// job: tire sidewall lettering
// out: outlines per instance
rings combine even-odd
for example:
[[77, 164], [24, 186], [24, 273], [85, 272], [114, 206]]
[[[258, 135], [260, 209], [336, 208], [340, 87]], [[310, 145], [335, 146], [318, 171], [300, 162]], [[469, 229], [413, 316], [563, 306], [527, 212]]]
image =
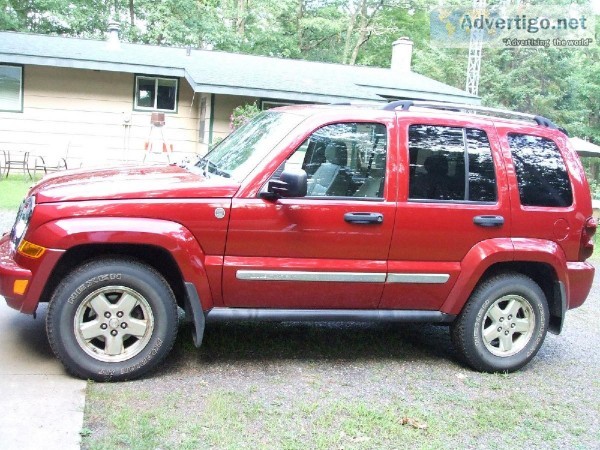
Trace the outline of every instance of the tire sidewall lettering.
[[[47, 317], [47, 327], [52, 329], [51, 345], [53, 350], [70, 371], [81, 378], [87, 378], [99, 381], [119, 381], [135, 378], [151, 370], [163, 360], [172, 347], [175, 339], [177, 327], [177, 307], [173, 293], [170, 287], [158, 272], [145, 264], [139, 262], [109, 259], [90, 262], [80, 267], [67, 276], [55, 291]], [[76, 315], [79, 307], [88, 295], [106, 286], [124, 287], [137, 292], [147, 301], [154, 319], [152, 335], [146, 345], [127, 360], [111, 362], [99, 360], [88, 354], [77, 341], [76, 336], [78, 325]]]
[[99, 275], [91, 278], [86, 281], [77, 287], [69, 297], [67, 301], [69, 304], [74, 305], [81, 293], [85, 292], [89, 288], [98, 284], [105, 281], [119, 281], [123, 278], [121, 273], [107, 273], [109, 274]]
[[488, 352], [483, 343], [482, 333], [481, 329], [484, 318], [490, 306], [496, 299], [492, 298], [486, 301], [478, 311], [475, 320], [473, 330], [473, 334], [474, 344], [477, 348]]
[[538, 347], [541, 345], [542, 335], [540, 332], [541, 323], [545, 323], [546, 318], [545, 316], [545, 312], [542, 305], [531, 305], [537, 307], [538, 311], [537, 312], [538, 316], [536, 322], [534, 330], [535, 340], [531, 340], [527, 345], [528, 346], [527, 355], [526, 353], [527, 358], [531, 357], [534, 352], [537, 352]]
[[121, 368], [119, 372], [122, 376], [133, 372], [140, 369], [150, 362], [158, 353], [163, 343], [163, 341], [158, 337], [152, 348], [148, 353], [148, 354], [143, 357], [142, 360], [130, 366]]
[[[512, 372], [527, 364], [535, 355], [542, 345], [547, 332], [549, 318], [549, 314], [546, 296], [538, 284], [529, 277], [522, 274], [508, 272], [493, 276], [484, 282], [478, 289], [473, 292], [467, 305], [455, 323], [452, 329], [452, 339], [465, 361], [475, 369], [488, 372]], [[517, 295], [526, 301], [531, 309], [533, 324], [532, 334], [526, 344], [516, 353], [509, 356], [494, 355], [486, 346], [482, 328], [490, 308], [498, 299], [509, 295]]]

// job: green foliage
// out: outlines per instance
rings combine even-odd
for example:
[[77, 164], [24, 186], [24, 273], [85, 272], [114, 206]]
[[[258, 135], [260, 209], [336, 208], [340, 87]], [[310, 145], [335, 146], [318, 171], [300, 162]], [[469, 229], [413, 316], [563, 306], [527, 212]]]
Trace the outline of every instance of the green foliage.
[[243, 125], [261, 112], [256, 103], [246, 104], [236, 107], [230, 117], [230, 130], [232, 131], [238, 128]]
[[[82, 37], [103, 38], [110, 18], [120, 22], [122, 39], [130, 42], [203, 48], [279, 57], [389, 67], [392, 42], [402, 36], [409, 36], [414, 42], [413, 71], [464, 90], [468, 49], [443, 49], [432, 45], [429, 39], [429, 13], [439, 5], [435, 2], [419, 0], [167, 0], [159, 1], [149, 0], [0, 0], [0, 29]], [[484, 49], [479, 92], [485, 104], [545, 115], [567, 129], [572, 134], [600, 144], [600, 50], [597, 44], [590, 47], [538, 49], [534, 48]], [[533, 0], [529, 3], [568, 6], [573, 0]], [[451, 7], [464, 4], [463, 0], [445, 0], [444, 5]], [[600, 36], [600, 17], [596, 17], [596, 36]]]
[[600, 200], [600, 181], [596, 180], [590, 180], [590, 188], [593, 200], [594, 199]]

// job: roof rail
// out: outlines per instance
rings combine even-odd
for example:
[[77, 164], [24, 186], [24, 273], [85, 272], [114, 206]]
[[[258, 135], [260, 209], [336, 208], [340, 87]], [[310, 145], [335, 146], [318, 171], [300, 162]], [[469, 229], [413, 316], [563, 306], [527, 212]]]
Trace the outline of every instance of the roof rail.
[[481, 113], [492, 117], [505, 116], [512, 118], [523, 119], [534, 122], [541, 126], [554, 129], [560, 129], [552, 121], [542, 116], [517, 112], [507, 110], [478, 106], [478, 105], [424, 101], [399, 100], [384, 105], [382, 109], [392, 111], [399, 109], [402, 111], [407, 111], [412, 107], [428, 108], [441, 110], [456, 111], [460, 111], [470, 113]]

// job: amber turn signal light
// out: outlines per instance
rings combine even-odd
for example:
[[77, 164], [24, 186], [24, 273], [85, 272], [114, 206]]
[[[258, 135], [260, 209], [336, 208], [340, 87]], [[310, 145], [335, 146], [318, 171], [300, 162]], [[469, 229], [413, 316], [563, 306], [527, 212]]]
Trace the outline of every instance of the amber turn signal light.
[[17, 250], [21, 255], [32, 258], [36, 259], [42, 256], [46, 252], [46, 248], [32, 243], [25, 240], [22, 240]]
[[24, 294], [27, 288], [29, 281], [27, 280], [15, 280], [14, 283], [13, 287], [13, 291], [15, 294], [22, 295]]

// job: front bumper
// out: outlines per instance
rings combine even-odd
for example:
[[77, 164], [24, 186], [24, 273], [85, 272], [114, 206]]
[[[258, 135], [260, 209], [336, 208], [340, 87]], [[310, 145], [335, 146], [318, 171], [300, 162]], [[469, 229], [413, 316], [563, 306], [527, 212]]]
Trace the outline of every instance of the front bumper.
[[0, 239], [0, 296], [4, 296], [9, 307], [16, 309], [25, 314], [33, 314], [37, 308], [43, 290], [52, 270], [64, 251], [47, 249], [43, 257], [36, 260], [25, 261], [29, 267], [20, 266], [11, 254], [9, 237], [5, 236]]

